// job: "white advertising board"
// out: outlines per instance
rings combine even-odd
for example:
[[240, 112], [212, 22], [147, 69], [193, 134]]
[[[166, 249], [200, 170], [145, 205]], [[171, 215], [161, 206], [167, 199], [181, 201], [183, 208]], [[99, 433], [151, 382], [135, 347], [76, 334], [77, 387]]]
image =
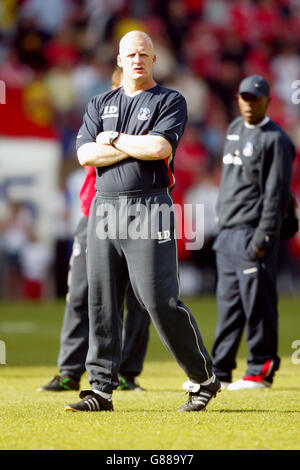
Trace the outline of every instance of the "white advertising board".
[[23, 202], [30, 205], [34, 210], [37, 234], [40, 239], [46, 242], [52, 242], [53, 230], [50, 228], [53, 221], [51, 214], [51, 201], [57, 191], [61, 161], [61, 148], [59, 143], [53, 140], [30, 138], [4, 138], [0, 137], [0, 215], [8, 200], [13, 200]]

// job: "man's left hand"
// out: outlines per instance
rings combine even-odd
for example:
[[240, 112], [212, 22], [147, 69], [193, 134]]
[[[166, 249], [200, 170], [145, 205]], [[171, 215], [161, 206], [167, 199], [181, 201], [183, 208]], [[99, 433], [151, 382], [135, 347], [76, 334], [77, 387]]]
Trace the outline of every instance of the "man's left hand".
[[110, 145], [110, 143], [111, 131], [103, 131], [98, 134], [96, 138], [96, 142], [99, 144], [103, 144]]
[[265, 255], [266, 254], [266, 250], [262, 250], [253, 245], [253, 248], [255, 252], [258, 259], [262, 259]]

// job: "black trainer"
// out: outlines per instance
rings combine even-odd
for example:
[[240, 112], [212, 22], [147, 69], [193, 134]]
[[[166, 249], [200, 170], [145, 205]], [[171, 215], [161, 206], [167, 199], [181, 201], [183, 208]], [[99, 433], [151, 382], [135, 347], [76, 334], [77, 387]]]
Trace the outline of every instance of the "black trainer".
[[119, 379], [119, 385], [117, 389], [117, 390], [126, 391], [145, 391], [145, 389], [138, 384], [137, 384], [133, 378], [129, 378], [121, 377]]
[[112, 401], [104, 398], [98, 394], [93, 392], [92, 390], [85, 390], [80, 392], [79, 396], [82, 400], [76, 403], [67, 405], [65, 408], [66, 411], [74, 411], [72, 412], [81, 411], [113, 411], [113, 406]]
[[180, 412], [193, 411], [201, 411], [205, 409], [211, 398], [215, 397], [217, 393], [221, 390], [221, 385], [217, 377], [214, 377], [214, 381], [208, 385], [195, 384], [189, 381], [184, 384], [183, 388], [187, 389], [189, 394], [189, 398], [187, 402], [177, 410]]
[[70, 377], [62, 377], [58, 375], [53, 377], [49, 383], [45, 385], [38, 388], [37, 391], [41, 392], [44, 391], [58, 392], [65, 391], [75, 391], [79, 390], [79, 381], [74, 379]]

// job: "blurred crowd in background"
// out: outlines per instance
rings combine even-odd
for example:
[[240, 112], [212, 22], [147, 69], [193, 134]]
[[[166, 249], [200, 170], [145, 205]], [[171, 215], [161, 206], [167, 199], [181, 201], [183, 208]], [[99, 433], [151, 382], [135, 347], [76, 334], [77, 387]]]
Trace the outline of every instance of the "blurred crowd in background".
[[[173, 195], [176, 203], [204, 204], [205, 220], [205, 242], [202, 250], [192, 251], [186, 250], [184, 240], [179, 240], [179, 252], [182, 293], [188, 295], [215, 291], [214, 255], [211, 248], [217, 229], [215, 223], [215, 204], [218, 194], [224, 137], [228, 123], [239, 114], [235, 96], [240, 80], [247, 75], [261, 74], [270, 82], [272, 93], [272, 100], [268, 114], [291, 136], [297, 148], [297, 157], [294, 165], [293, 190], [300, 203], [300, 104], [291, 98], [293, 94], [300, 102], [300, 95], [295, 87], [300, 79], [300, 0], [294, 0], [62, 0], [0, 0], [0, 79], [6, 84], [6, 104], [0, 104], [0, 146], [2, 137], [52, 139], [59, 143], [61, 152], [57, 194], [51, 201], [54, 244], [49, 246], [35, 234], [33, 215], [21, 198], [17, 200], [6, 199], [0, 184], [0, 255], [1, 259], [0, 280], [0, 294], [2, 298], [22, 298], [37, 299], [49, 296], [62, 296], [66, 294], [68, 265], [74, 230], [80, 215], [78, 193], [84, 177], [84, 171], [77, 163], [74, 143], [87, 102], [92, 96], [110, 89], [112, 71], [115, 67], [119, 39], [130, 30], [144, 30], [152, 36], [158, 60], [154, 70], [156, 81], [163, 85], [180, 91], [187, 99], [189, 122], [176, 154], [175, 165], [176, 186]], [[293, 292], [299, 290], [300, 268], [300, 235], [282, 244], [279, 264], [281, 289]]]

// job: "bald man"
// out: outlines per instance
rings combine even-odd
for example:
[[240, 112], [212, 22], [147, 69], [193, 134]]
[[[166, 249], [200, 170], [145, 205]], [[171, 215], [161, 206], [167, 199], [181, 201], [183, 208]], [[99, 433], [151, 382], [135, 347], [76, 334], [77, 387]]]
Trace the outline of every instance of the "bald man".
[[94, 97], [88, 105], [77, 139], [77, 153], [80, 164], [97, 167], [96, 192], [89, 215], [87, 262], [89, 289], [89, 307], [90, 325], [89, 348], [86, 365], [91, 389], [80, 393], [81, 401], [66, 406], [66, 410], [77, 411], [113, 411], [112, 392], [118, 385], [118, 372], [121, 356], [122, 307], [129, 280], [139, 301], [147, 309], [162, 341], [190, 379], [183, 386], [189, 393], [189, 399], [178, 411], [202, 411], [220, 389], [220, 384], [212, 371], [212, 362], [204, 346], [196, 322], [189, 310], [179, 299], [178, 263], [173, 202], [170, 192], [174, 184], [173, 165], [175, 153], [186, 124], [187, 114], [185, 99], [177, 92], [160, 86], [153, 80], [153, 69], [156, 59], [151, 38], [141, 31], [132, 31], [121, 39], [117, 63], [123, 70], [123, 87]]

